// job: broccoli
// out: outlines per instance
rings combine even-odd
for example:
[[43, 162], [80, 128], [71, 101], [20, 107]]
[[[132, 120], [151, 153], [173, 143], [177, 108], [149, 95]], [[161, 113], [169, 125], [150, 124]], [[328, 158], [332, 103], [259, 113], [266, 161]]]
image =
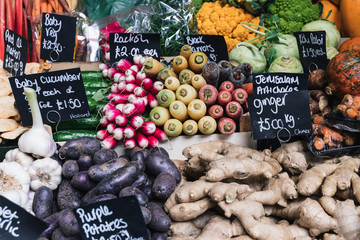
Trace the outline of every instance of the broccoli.
[[312, 4], [312, 0], [275, 0], [267, 7], [267, 12], [264, 16], [264, 22], [266, 27], [270, 29], [279, 28], [281, 33], [286, 34], [292, 34], [295, 32], [301, 31], [302, 27], [307, 23], [319, 19], [320, 14], [320, 10], [317, 4]]

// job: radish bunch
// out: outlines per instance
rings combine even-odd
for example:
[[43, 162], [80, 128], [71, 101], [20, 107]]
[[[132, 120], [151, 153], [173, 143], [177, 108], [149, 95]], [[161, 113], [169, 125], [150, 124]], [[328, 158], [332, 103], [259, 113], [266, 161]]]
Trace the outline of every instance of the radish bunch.
[[99, 44], [101, 48], [101, 56], [104, 61], [109, 62], [110, 60], [110, 48], [109, 39], [110, 33], [124, 33], [126, 30], [126, 28], [122, 27], [119, 23], [118, 21], [114, 21], [106, 26], [100, 30], [100, 34], [101, 38], [99, 42]]
[[123, 141], [125, 148], [131, 149], [137, 146], [142, 148], [151, 147], [155, 147], [159, 144], [159, 140], [163, 141], [167, 139], [166, 135], [161, 129], [157, 128], [153, 122], [145, 120], [144, 114], [147, 108], [153, 108], [158, 106], [156, 95], [164, 86], [162, 82], [158, 81], [153, 82], [142, 70], [142, 66], [147, 58], [141, 55], [136, 55], [133, 59], [134, 64], [123, 58], [112, 67], [102, 62], [99, 67], [105, 77], [110, 79], [112, 83], [108, 97], [108, 103], [103, 107], [102, 111], [103, 115], [100, 120], [100, 125], [105, 128], [97, 131], [97, 138], [102, 141], [102, 148], [113, 148], [118, 142]]

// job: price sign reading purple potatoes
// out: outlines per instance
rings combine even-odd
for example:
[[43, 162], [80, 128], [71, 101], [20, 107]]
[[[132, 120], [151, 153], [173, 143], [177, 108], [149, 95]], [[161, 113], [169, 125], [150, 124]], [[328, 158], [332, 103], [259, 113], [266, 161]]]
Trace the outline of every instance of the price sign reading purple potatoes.
[[9, 29], [6, 29], [4, 34], [5, 52], [4, 57], [3, 68], [7, 71], [13, 76], [20, 76], [24, 74], [25, 67], [27, 58], [27, 40], [15, 32]]
[[304, 69], [304, 72], [307, 74], [316, 69], [326, 69], [329, 61], [327, 58], [326, 43], [326, 31], [315, 31], [313, 32], [295, 32], [294, 34], [296, 38], [299, 52], [300, 60]]
[[36, 93], [42, 117], [44, 122], [47, 123], [62, 121], [67, 121], [80, 118], [90, 117], [90, 111], [88, 102], [80, 70], [79, 68], [78, 68], [64, 70], [44, 73], [39, 74], [25, 75], [18, 77], [13, 77], [9, 79], [14, 95], [17, 106], [24, 126], [28, 126], [32, 124], [32, 117], [29, 109], [28, 102], [24, 93], [23, 87], [29, 87], [34, 89]]
[[76, 24], [76, 18], [68, 16], [56, 14], [43, 13], [42, 18], [41, 47], [41, 51], [40, 55], [41, 59], [45, 59], [54, 62], [73, 62], [75, 42]]
[[228, 53], [227, 46], [225, 40], [223, 36], [215, 35], [186, 35], [188, 36], [184, 36], [184, 43], [190, 45], [192, 48], [192, 52], [198, 52], [196, 51], [204, 52], [211, 61], [218, 62], [222, 60], [228, 60]]
[[[258, 140], [263, 139], [268, 139], [280, 137], [285, 138], [292, 136], [310, 135], [312, 132], [312, 127], [309, 104], [309, 95], [308, 90], [301, 90], [288, 93], [274, 94], [267, 94], [250, 97], [248, 99], [249, 109], [252, 127], [253, 137]], [[285, 129], [287, 131], [281, 131]]]
[[74, 210], [75, 215], [80, 225], [81, 233], [83, 239], [94, 240], [108, 240], [112, 239], [117, 240], [148, 240], [148, 237], [146, 227], [138, 201], [134, 196], [127, 196], [99, 202], [87, 205]]
[[43, 231], [47, 228], [47, 224], [41, 220], [37, 218], [28, 212], [20, 206], [10, 201], [4, 197], [0, 195], [0, 239], [9, 240], [24, 240], [37, 239]]

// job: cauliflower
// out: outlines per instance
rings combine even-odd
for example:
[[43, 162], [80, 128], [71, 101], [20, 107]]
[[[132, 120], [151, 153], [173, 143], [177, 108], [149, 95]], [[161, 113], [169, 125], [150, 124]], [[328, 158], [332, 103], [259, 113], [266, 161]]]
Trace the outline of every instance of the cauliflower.
[[320, 14], [320, 10], [317, 4], [312, 4], [312, 0], [276, 0], [268, 6], [267, 10], [267, 14], [265, 14], [265, 25], [270, 29], [274, 28], [279, 27], [280, 31], [285, 34], [292, 34], [295, 32], [301, 31], [302, 26], [309, 22], [319, 19]]

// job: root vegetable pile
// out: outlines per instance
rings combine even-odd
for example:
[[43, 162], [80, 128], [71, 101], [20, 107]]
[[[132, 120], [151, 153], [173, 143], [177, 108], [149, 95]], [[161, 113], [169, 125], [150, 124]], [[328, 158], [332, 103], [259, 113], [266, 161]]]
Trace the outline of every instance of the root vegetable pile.
[[347, 156], [339, 158], [321, 161], [310, 154], [305, 143], [300, 141], [287, 144], [273, 152], [269, 150], [259, 151], [222, 141], [212, 141], [183, 148], [183, 155], [189, 159], [183, 162], [176, 162], [186, 180], [177, 187], [174, 192], [165, 203], [164, 207], [172, 219], [172, 223], [169, 233], [170, 239], [257, 239], [270, 240], [287, 239], [291, 240], [298, 239], [359, 239], [360, 235], [359, 188], [358, 182], [360, 178], [357, 172], [360, 165], [360, 158]]

